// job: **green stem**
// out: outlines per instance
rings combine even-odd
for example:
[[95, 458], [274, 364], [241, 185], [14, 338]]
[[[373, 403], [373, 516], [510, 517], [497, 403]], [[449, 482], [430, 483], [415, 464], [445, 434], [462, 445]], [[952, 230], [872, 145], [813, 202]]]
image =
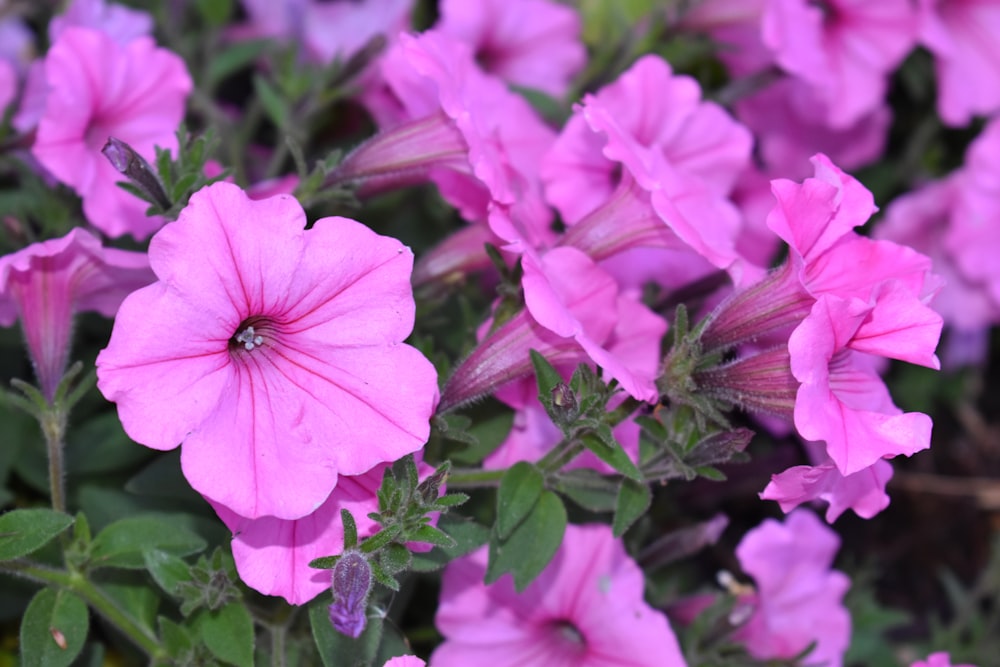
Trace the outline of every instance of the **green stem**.
[[41, 426], [45, 438], [48, 457], [49, 479], [51, 499], [53, 509], [62, 513], [66, 513], [65, 488], [63, 470], [64, 437], [67, 419], [66, 412], [56, 407], [52, 408], [42, 415]]
[[495, 470], [469, 469], [458, 468], [451, 471], [448, 476], [447, 481], [447, 486], [449, 490], [456, 489], [469, 488], [495, 487], [499, 485], [500, 481], [507, 470], [506, 468]]
[[271, 640], [271, 663], [272, 667], [285, 667], [285, 636], [286, 628], [283, 626], [273, 626], [270, 628]]
[[99, 614], [119, 630], [154, 661], [166, 655], [156, 636], [135, 619], [104, 591], [85, 578], [81, 573], [46, 567], [19, 559], [0, 563], [0, 571], [21, 576], [40, 583], [54, 585], [70, 591], [81, 597]]

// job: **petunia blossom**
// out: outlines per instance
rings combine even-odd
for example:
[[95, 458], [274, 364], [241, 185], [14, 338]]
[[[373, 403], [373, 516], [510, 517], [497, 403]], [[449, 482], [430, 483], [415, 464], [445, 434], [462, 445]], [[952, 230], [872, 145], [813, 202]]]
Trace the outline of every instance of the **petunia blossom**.
[[937, 107], [942, 120], [949, 126], [966, 126], [975, 115], [990, 116], [1000, 109], [1000, 64], [996, 57], [996, 37], [1000, 32], [1000, 5], [993, 0], [919, 0], [920, 40], [934, 55], [936, 79], [938, 92]]
[[952, 665], [950, 655], [946, 652], [936, 652], [929, 655], [926, 660], [919, 660], [911, 664], [911, 667], [976, 667], [970, 664]]
[[19, 319], [44, 397], [51, 400], [66, 368], [71, 344], [73, 315], [78, 312], [95, 311], [107, 317], [113, 317], [122, 301], [129, 293], [153, 282], [155, 278], [145, 254], [103, 247], [94, 235], [77, 227], [64, 237], [36, 243], [15, 253], [0, 258], [0, 325], [9, 326]]
[[824, 462], [810, 466], [795, 466], [771, 477], [771, 481], [760, 495], [762, 499], [777, 501], [783, 511], [788, 512], [802, 503], [818, 500], [828, 503], [825, 518], [828, 523], [833, 523], [846, 509], [851, 509], [860, 517], [870, 519], [888, 506], [890, 500], [884, 489], [894, 473], [888, 460], [880, 459], [868, 467], [847, 476], [842, 475], [830, 458]]
[[405, 655], [392, 658], [385, 663], [383, 667], [425, 667], [426, 665], [425, 661], [415, 656], [409, 655]]
[[571, 78], [582, 69], [586, 60], [586, 52], [580, 37], [582, 22], [577, 10], [550, 0], [481, 0], [475, 3], [464, 0], [444, 0], [440, 6], [440, 20], [435, 28], [470, 45], [477, 59], [486, 71], [517, 85], [536, 89], [554, 96], [566, 94]]
[[92, 224], [111, 236], [129, 233], [139, 240], [149, 236], [163, 221], [145, 216], [147, 204], [118, 187], [121, 176], [99, 151], [111, 135], [130, 145], [147, 160], [154, 160], [154, 146], [176, 149], [175, 132], [184, 115], [186, 99], [193, 85], [183, 61], [173, 53], [157, 47], [151, 38], [139, 37], [122, 46], [101, 31], [70, 26], [62, 32], [47, 54], [44, 66], [44, 78], [48, 88], [32, 154], [58, 179], [73, 188], [83, 199], [84, 213]]
[[117, 403], [119, 416], [129, 437], [147, 446], [164, 451], [182, 445], [181, 466], [193, 488], [248, 520], [264, 516], [296, 520], [316, 510], [328, 497], [340, 474], [357, 475], [423, 447], [438, 395], [435, 369], [416, 349], [402, 343], [413, 327], [414, 305], [409, 279], [413, 260], [411, 251], [395, 239], [380, 236], [351, 219], [322, 218], [307, 232], [303, 208], [287, 194], [255, 202], [233, 184], [217, 183], [196, 193], [178, 218], [150, 242], [150, 263], [160, 281], [131, 295], [119, 312], [109, 345], [98, 357], [98, 386], [108, 399]]
[[744, 536], [735, 552], [742, 569], [754, 579], [757, 592], [745, 600], [754, 606], [752, 616], [735, 637], [744, 643], [752, 655], [760, 659], [792, 658], [816, 641], [816, 647], [806, 655], [805, 664], [841, 667], [851, 636], [851, 617], [841, 601], [851, 582], [845, 574], [830, 569], [841, 540], [810, 511], [796, 510], [787, 516], [784, 524], [769, 518]]
[[666, 617], [643, 601], [644, 578], [640, 567], [626, 554], [622, 542], [613, 537], [609, 525], [567, 525], [564, 541], [547, 567], [522, 593], [517, 593], [508, 574], [489, 587], [483, 584], [487, 560], [486, 547], [448, 565], [443, 575], [441, 599], [434, 622], [446, 640], [434, 651], [430, 662], [436, 667], [453, 667], [483, 664], [500, 667], [679, 667], [686, 664]]
[[151, 35], [153, 28], [153, 18], [149, 13], [103, 0], [72, 0], [64, 12], [54, 17], [49, 25], [49, 37], [51, 42], [55, 42], [66, 29], [73, 26], [95, 29], [105, 33], [123, 47], [136, 38]]

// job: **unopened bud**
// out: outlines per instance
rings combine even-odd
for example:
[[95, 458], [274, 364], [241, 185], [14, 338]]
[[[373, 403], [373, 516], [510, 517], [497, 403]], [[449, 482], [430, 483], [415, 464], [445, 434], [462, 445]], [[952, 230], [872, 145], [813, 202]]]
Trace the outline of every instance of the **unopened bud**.
[[332, 589], [334, 601], [329, 608], [330, 622], [337, 631], [353, 638], [358, 638], [365, 629], [367, 620], [366, 612], [368, 599], [372, 586], [372, 577], [371, 568], [367, 560], [359, 551], [347, 551], [337, 562], [332, 573]]
[[162, 184], [150, 164], [130, 146], [126, 143], [113, 137], [109, 137], [102, 151], [113, 167], [120, 173], [125, 176], [138, 188], [148, 196], [159, 206], [164, 210], [171, 208], [172, 204], [166, 194]]
[[559, 382], [551, 389], [551, 394], [553, 406], [560, 421], [565, 423], [573, 421], [577, 416], [578, 406], [578, 402], [574, 392], [568, 385], [563, 382]]

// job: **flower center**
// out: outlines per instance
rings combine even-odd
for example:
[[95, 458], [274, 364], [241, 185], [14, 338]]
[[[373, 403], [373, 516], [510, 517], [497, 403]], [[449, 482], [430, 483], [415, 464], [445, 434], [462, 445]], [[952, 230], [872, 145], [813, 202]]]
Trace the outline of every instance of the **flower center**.
[[235, 342], [242, 344], [247, 351], [250, 351], [262, 345], [264, 341], [263, 337], [255, 332], [254, 326], [248, 326], [234, 337]]

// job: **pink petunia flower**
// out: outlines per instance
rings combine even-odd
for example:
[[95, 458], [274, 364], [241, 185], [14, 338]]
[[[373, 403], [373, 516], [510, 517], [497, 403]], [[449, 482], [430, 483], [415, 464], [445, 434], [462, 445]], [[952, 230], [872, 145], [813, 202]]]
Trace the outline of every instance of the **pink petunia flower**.
[[354, 476], [341, 476], [329, 497], [312, 513], [299, 519], [285, 520], [269, 516], [252, 519], [241, 517], [224, 506], [213, 503], [216, 513], [233, 534], [232, 549], [238, 572], [242, 581], [262, 594], [281, 596], [291, 604], [304, 604], [330, 588], [331, 570], [309, 568], [308, 563], [317, 558], [340, 554], [345, 546], [341, 509], [350, 511], [355, 521], [359, 538], [369, 537], [378, 527], [367, 515], [378, 510], [377, 492], [387, 464], [379, 464], [368, 472]]
[[307, 232], [304, 210], [289, 195], [253, 202], [237, 186], [219, 182], [196, 193], [177, 220], [154, 237], [150, 244], [150, 262], [160, 281], [131, 295], [119, 312], [109, 345], [98, 357], [98, 387], [117, 407], [125, 431], [138, 442], [163, 451], [183, 444], [181, 463], [187, 479], [202, 495], [248, 519], [266, 516], [293, 520], [314, 512], [327, 498], [341, 475], [358, 475], [423, 447], [437, 399], [436, 372], [416, 349], [402, 343], [413, 327], [414, 304], [409, 281], [413, 254], [397, 240], [379, 236], [351, 219], [323, 218]]
[[851, 584], [848, 577], [841, 572], [830, 569], [841, 540], [810, 511], [796, 510], [787, 516], [784, 525], [770, 518], [744, 536], [736, 551], [742, 569], [754, 579], [757, 592], [747, 600], [754, 606], [753, 615], [736, 635], [756, 658], [792, 658], [815, 641], [817, 646], [806, 656], [804, 663], [840, 667], [851, 637], [851, 618], [841, 599]]
[[948, 652], [937, 652], [929, 655], [926, 660], [919, 660], [913, 663], [910, 667], [975, 667], [975, 665], [968, 664], [956, 665], [952, 665]]
[[349, 2], [324, 2], [320, 0], [240, 0], [249, 18], [247, 23], [229, 30], [230, 36], [237, 39], [276, 38], [302, 45], [308, 59], [322, 63], [331, 63], [336, 59], [347, 60], [378, 35], [383, 35], [389, 40], [393, 40], [399, 32], [408, 28], [413, 0], [365, 0]]
[[151, 39], [142, 37], [133, 40], [123, 47], [101, 31], [72, 27], [63, 31], [46, 56], [44, 70], [48, 90], [32, 153], [58, 180], [71, 186], [83, 199], [84, 212], [90, 222], [112, 237], [128, 233], [139, 239], [148, 237], [163, 221], [145, 216], [147, 204], [115, 185], [123, 179], [99, 151], [112, 135], [127, 143], [148, 160], [154, 160], [154, 146], [176, 149], [175, 132], [184, 114], [186, 98], [193, 85], [182, 59], [169, 51], [157, 48]]
[[1000, 5], [993, 0], [919, 0], [920, 22], [920, 41], [934, 54], [938, 95], [937, 106], [939, 114], [946, 124], [954, 126], [966, 126], [974, 115], [991, 115], [1000, 109], [1000, 64], [996, 57], [996, 37], [1000, 32]]
[[89, 232], [78, 228], [61, 238], [36, 243], [15, 253], [0, 258], [0, 326], [10, 326], [20, 318], [29, 352], [33, 361], [43, 395], [51, 400], [67, 366], [72, 336], [72, 322], [75, 312], [96, 311], [107, 317], [113, 317], [122, 301], [129, 293], [154, 281], [155, 277], [145, 254], [102, 247], [101, 242]]
[[826, 461], [812, 466], [795, 466], [771, 477], [771, 481], [760, 495], [761, 499], [777, 501], [785, 513], [803, 503], [818, 500], [828, 503], [825, 518], [828, 523], [833, 523], [846, 509], [851, 509], [860, 517], [870, 519], [887, 507], [890, 500], [884, 489], [894, 473], [888, 460], [880, 459], [870, 466], [848, 476], [841, 474], [834, 463], [827, 457]]
[[80, 27], [98, 30], [106, 34], [123, 47], [136, 38], [151, 35], [153, 28], [153, 18], [149, 13], [114, 3], [109, 3], [104, 0], [73, 0], [62, 14], [54, 17], [49, 25], [49, 41], [55, 43], [61, 34], [69, 27]]
[[818, 299], [811, 312], [793, 332], [788, 342], [792, 374], [801, 382], [796, 398], [794, 417], [796, 428], [805, 439], [826, 442], [827, 453], [845, 477], [869, 467], [882, 458], [902, 454], [907, 456], [930, 446], [931, 418], [921, 413], [904, 413], [894, 405], [888, 390], [868, 359], [869, 353], [937, 368], [939, 364], [934, 354], [941, 328], [941, 317], [910, 296], [904, 287], [891, 283], [873, 304], [824, 294]]
[[565, 94], [573, 77], [585, 64], [586, 52], [580, 38], [582, 22], [576, 9], [548, 0], [489, 0], [477, 2], [462, 0], [444, 0], [440, 6], [440, 19], [435, 28], [470, 45], [477, 60], [486, 71], [517, 85], [536, 89], [557, 97]]
[[889, 75], [916, 44], [917, 15], [909, 0], [825, 0], [818, 2], [803, 0], [771, 0], [762, 15], [762, 34], [765, 45], [772, 50], [780, 67], [809, 85], [825, 108], [824, 120], [832, 128], [844, 130], [881, 106], [885, 97]]
[[488, 664], [494, 667], [678, 667], [686, 664], [666, 617], [643, 601], [643, 572], [627, 555], [620, 540], [614, 539], [608, 525], [567, 526], [563, 543], [546, 569], [519, 595], [508, 574], [489, 587], [483, 585], [487, 559], [486, 547], [448, 565], [443, 575], [441, 601], [434, 621], [446, 640], [432, 654], [431, 663], [436, 667]]
[[383, 667], [425, 667], [426, 665], [425, 661], [415, 656], [409, 655], [405, 655], [392, 658], [385, 663]]
[[0, 60], [0, 116], [3, 116], [7, 108], [14, 100], [17, 96], [19, 83], [17, 73], [13, 65], [9, 62], [5, 60]]

